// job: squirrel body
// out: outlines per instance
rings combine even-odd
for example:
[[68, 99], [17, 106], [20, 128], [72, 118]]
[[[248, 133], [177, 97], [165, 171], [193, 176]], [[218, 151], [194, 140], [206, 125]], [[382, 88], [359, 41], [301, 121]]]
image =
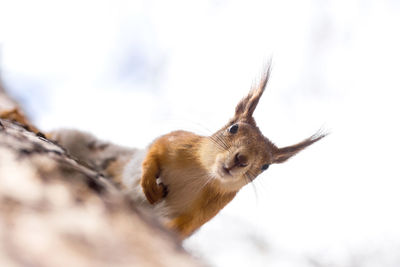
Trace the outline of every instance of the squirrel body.
[[90, 162], [92, 166], [101, 171], [132, 198], [138, 205], [148, 208], [161, 219], [165, 226], [174, 231], [183, 239], [189, 236], [217, 214], [224, 207], [231, 201], [242, 187], [251, 182], [272, 164], [277, 163], [282, 163], [305, 148], [324, 137], [324, 134], [316, 134], [295, 145], [279, 148], [260, 132], [253, 117], [253, 113], [264, 91], [268, 81], [270, 72], [269, 67], [260, 83], [251, 89], [248, 95], [237, 104], [234, 115], [225, 126], [210, 136], [201, 136], [194, 133], [183, 131], [175, 131], [157, 138], [145, 150], [129, 149], [100, 141], [88, 134], [72, 130], [61, 130], [51, 133], [51, 138], [57, 141], [74, 156], [86, 162]]
[[[175, 230], [184, 237], [188, 236], [206, 222], [216, 215], [236, 194], [236, 187], [229, 190], [225, 189], [214, 176], [207, 165], [209, 160], [207, 154], [210, 140], [206, 137], [200, 136], [193, 133], [182, 131], [176, 131], [159, 138], [151, 145], [142, 164], [143, 173], [141, 179], [141, 185], [149, 202], [153, 204], [161, 200], [168, 209], [168, 217], [171, 218], [167, 223], [168, 227]], [[157, 178], [160, 179], [161, 184], [157, 182]], [[165, 192], [167, 187], [168, 193]]]

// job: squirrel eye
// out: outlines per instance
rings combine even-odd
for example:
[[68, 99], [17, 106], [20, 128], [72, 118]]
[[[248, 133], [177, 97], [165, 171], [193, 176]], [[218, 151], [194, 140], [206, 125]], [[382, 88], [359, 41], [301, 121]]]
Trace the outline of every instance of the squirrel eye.
[[228, 128], [228, 131], [233, 134], [237, 133], [239, 127], [238, 124], [234, 124]]
[[262, 166], [261, 170], [264, 171], [268, 169], [269, 168], [269, 164], [266, 164]]

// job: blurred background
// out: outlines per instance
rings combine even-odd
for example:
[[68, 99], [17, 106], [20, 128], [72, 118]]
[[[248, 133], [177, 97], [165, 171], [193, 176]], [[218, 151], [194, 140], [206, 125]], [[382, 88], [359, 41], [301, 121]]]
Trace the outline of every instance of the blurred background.
[[332, 134], [284, 164], [274, 165], [244, 189], [220, 214], [184, 243], [186, 249], [212, 266], [350, 266], [400, 266], [400, 172], [398, 167], [399, 123], [400, 2], [396, 0], [291, 0], [245, 1], [231, 0], [177, 1], [146, 0], [48, 1], [0, 0], [0, 27], [1, 75], [6, 88], [20, 101], [39, 127], [45, 131], [57, 128], [76, 128], [91, 132], [100, 138], [131, 147], [144, 147], [160, 135], [179, 128], [206, 135], [222, 127], [233, 114], [235, 105], [258, 79], [269, 58], [273, 57], [273, 70], [268, 88], [255, 113], [255, 117], [264, 134], [279, 146], [292, 145], [322, 128]]

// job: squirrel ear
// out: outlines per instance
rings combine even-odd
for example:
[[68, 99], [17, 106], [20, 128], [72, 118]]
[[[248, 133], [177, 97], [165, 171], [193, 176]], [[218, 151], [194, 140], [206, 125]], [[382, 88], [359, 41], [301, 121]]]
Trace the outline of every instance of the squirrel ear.
[[323, 138], [328, 134], [326, 133], [317, 133], [299, 143], [294, 145], [281, 148], [278, 148], [273, 154], [273, 163], [282, 163], [284, 162], [299, 152], [307, 147]]
[[235, 115], [234, 120], [236, 121], [240, 119], [251, 120], [249, 121], [254, 121], [252, 118], [253, 113], [265, 89], [268, 82], [270, 76], [271, 64], [268, 64], [267, 68], [266, 69], [262, 78], [258, 84], [250, 90], [249, 94], [238, 103], [235, 110]]

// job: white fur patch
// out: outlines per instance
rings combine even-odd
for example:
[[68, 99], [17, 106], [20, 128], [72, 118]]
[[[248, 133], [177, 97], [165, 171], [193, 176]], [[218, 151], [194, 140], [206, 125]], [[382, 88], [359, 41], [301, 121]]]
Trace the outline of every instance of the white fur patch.
[[123, 171], [122, 177], [123, 177], [122, 181], [127, 188], [131, 188], [136, 185], [140, 181], [142, 173], [142, 163], [147, 153], [147, 150], [137, 150], [133, 155], [129, 162], [126, 165]]

